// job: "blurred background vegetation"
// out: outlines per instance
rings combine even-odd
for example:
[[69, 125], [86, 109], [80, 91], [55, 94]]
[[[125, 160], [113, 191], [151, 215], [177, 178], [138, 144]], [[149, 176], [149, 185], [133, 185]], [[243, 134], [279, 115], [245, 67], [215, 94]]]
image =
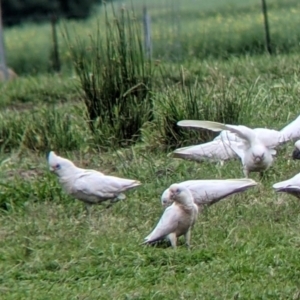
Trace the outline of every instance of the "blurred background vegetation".
[[[20, 146], [42, 151], [54, 146], [71, 149], [80, 147], [76, 140], [85, 141], [85, 148], [108, 149], [129, 146], [143, 141], [167, 150], [193, 143], [203, 142], [212, 138], [211, 134], [188, 132], [177, 127], [176, 122], [181, 119], [207, 119], [235, 124], [242, 120], [244, 124], [251, 119], [257, 99], [250, 98], [257, 93], [262, 93], [260, 81], [280, 79], [282, 74], [293, 77], [298, 66], [298, 59], [300, 36], [300, 3], [296, 0], [267, 0], [273, 59], [266, 49], [263, 13], [260, 0], [201, 1], [189, 0], [183, 2], [179, 0], [129, 1], [116, 1], [105, 3], [98, 1], [7, 1], [2, 2], [7, 63], [19, 76], [16, 81], [1, 85], [2, 96], [0, 104], [3, 108], [17, 108], [17, 113], [7, 113], [0, 128], [4, 137], [0, 145], [5, 152]], [[83, 122], [85, 129], [77, 130], [76, 135], [62, 141], [56, 132], [68, 131], [73, 136], [73, 120], [78, 128], [77, 120]], [[56, 130], [47, 132], [39, 129], [40, 123], [35, 123], [30, 115], [34, 112], [43, 119], [43, 126]], [[145, 21], [147, 16], [150, 40], [151, 56], [145, 47], [146, 33]], [[43, 106], [57, 104], [62, 104], [58, 111]], [[68, 122], [60, 121], [61, 115], [71, 115]], [[286, 53], [290, 55], [288, 59], [291, 63], [284, 63]], [[29, 136], [34, 132], [40, 139], [33, 139]], [[252, 67], [251, 60], [257, 61]], [[272, 89], [268, 86], [267, 91], [271, 93]], [[41, 110], [36, 106], [41, 103]], [[84, 136], [78, 137], [80, 131]]]
[[[207, 59], [211, 58], [226, 59], [233, 56], [261, 54], [265, 53], [265, 37], [261, 4], [261, 0], [251, 0], [211, 1], [207, 3], [203, 1], [188, 0], [184, 2], [177, 0], [147, 1], [132, 0], [123, 2], [113, 1], [114, 7], [117, 15], [124, 6], [128, 10], [133, 9], [137, 21], [142, 27], [143, 21], [143, 7], [146, 6], [151, 19], [151, 38], [153, 58], [161, 60], [188, 62], [190, 58]], [[57, 28], [59, 56], [63, 71], [70, 73], [72, 69], [69, 49], [65, 42], [63, 35], [63, 27], [67, 26], [72, 34], [88, 41], [90, 36], [95, 35], [99, 24], [102, 32], [105, 32], [105, 10], [99, 1], [94, 0], [84, 1], [31, 1], [3, 0], [3, 18], [5, 26], [5, 40], [8, 65], [14, 69], [17, 74], [29, 75], [51, 72], [53, 42], [51, 24], [51, 17], [53, 13], [58, 19]], [[296, 0], [288, 0], [283, 2], [279, 0], [268, 0], [268, 15], [270, 27], [271, 45], [274, 53], [296, 53], [299, 49], [300, 34], [298, 29], [300, 25], [300, 2]], [[111, 1], [108, 1], [107, 7], [111, 16]], [[16, 24], [20, 26], [7, 26]]]
[[56, 14], [57, 16], [69, 19], [84, 19], [90, 16], [92, 9], [97, 5], [101, 4], [101, 0], [86, 0], [84, 1], [76, 0], [9, 0], [2, 0], [3, 23], [6, 25], [16, 25], [21, 23], [25, 21], [44, 22], [50, 14]]

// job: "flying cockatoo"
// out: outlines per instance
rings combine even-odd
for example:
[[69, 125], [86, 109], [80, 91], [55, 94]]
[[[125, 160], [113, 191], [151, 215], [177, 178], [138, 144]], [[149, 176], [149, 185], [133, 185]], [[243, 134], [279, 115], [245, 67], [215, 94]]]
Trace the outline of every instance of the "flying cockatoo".
[[298, 173], [298, 174], [291, 178], [287, 180], [274, 184], [273, 187], [274, 188], [276, 192], [284, 192], [292, 195], [300, 199], [300, 173]]
[[173, 248], [176, 248], [177, 238], [184, 234], [185, 238], [185, 241], [188, 248], [190, 246], [191, 230], [196, 221], [198, 213], [198, 207], [194, 202], [193, 197], [190, 191], [186, 188], [177, 184], [172, 184], [169, 188], [169, 197], [172, 199], [173, 203], [172, 205], [165, 209], [163, 214], [155, 228], [145, 239], [144, 244], [150, 244], [163, 239], [166, 238], [170, 241]]
[[295, 147], [292, 154], [292, 158], [296, 160], [299, 160], [300, 158], [300, 140], [296, 141], [294, 145]]
[[187, 120], [178, 122], [178, 125], [182, 126], [203, 128], [218, 132], [218, 131], [227, 130], [235, 134], [239, 137], [241, 141], [238, 145], [231, 143], [230, 146], [233, 151], [238, 155], [242, 162], [244, 175], [248, 178], [250, 172], [260, 172], [261, 176], [264, 171], [265, 171], [272, 165], [273, 161], [273, 157], [276, 153], [276, 150], [272, 148], [274, 148], [275, 138], [273, 144], [270, 138], [272, 135], [276, 136], [278, 132], [270, 130], [268, 137], [268, 139], [264, 140], [259, 138], [257, 133], [254, 130], [242, 125], [230, 125], [222, 124], [217, 122], [205, 121], [191, 121]]
[[[214, 140], [210, 142], [177, 149], [173, 152], [173, 156], [175, 157], [198, 161], [208, 160], [213, 160], [221, 162], [222, 165], [226, 160], [239, 158], [238, 154], [233, 149], [244, 143], [243, 140], [235, 134], [227, 130], [223, 130]], [[267, 147], [274, 148], [289, 141], [294, 141], [300, 138], [300, 115], [296, 119], [279, 131], [265, 128], [257, 128], [253, 129], [260, 140], [262, 140]], [[198, 128], [198, 121], [184, 120], [177, 123], [180, 126], [194, 128]]]
[[109, 199], [113, 203], [126, 198], [123, 192], [141, 185], [139, 181], [111, 176], [108, 176], [100, 172], [94, 170], [84, 169], [76, 167], [74, 163], [67, 159], [56, 155], [55, 152], [51, 151], [48, 156], [48, 163], [51, 171], [55, 173], [59, 177], [59, 181], [66, 193], [85, 203], [85, 207], [89, 216], [90, 216], [90, 206], [94, 204], [99, 204]]
[[[209, 206], [216, 203], [225, 198], [233, 194], [246, 191], [248, 189], [257, 185], [257, 182], [251, 179], [244, 179], [229, 179], [221, 180], [223, 179], [203, 180], [190, 180], [182, 182], [178, 184], [181, 187], [187, 188], [191, 192], [195, 204], [198, 205], [199, 210], [205, 205]], [[168, 187], [163, 193], [161, 197], [161, 203], [164, 207], [168, 206], [173, 203], [173, 201], [170, 196], [170, 191]]]

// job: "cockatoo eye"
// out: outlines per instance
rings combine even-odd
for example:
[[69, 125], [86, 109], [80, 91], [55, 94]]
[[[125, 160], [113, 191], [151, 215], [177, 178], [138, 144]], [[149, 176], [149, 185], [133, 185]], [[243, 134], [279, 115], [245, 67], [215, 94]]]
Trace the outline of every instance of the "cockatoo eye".
[[60, 164], [56, 164], [55, 169], [60, 169], [61, 168]]

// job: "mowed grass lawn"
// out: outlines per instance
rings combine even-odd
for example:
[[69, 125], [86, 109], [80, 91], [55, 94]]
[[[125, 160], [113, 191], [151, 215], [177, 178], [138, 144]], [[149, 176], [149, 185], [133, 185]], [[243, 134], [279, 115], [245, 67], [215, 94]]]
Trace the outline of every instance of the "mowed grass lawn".
[[[164, 244], [156, 247], [142, 246], [143, 239], [155, 226], [163, 211], [160, 202], [160, 194], [172, 183], [192, 179], [237, 178], [243, 177], [239, 161], [228, 162], [223, 167], [207, 162], [200, 164], [172, 158], [160, 147], [155, 126], [144, 133], [144, 142], [127, 149], [114, 149], [108, 152], [97, 152], [90, 142], [92, 138], [83, 117], [83, 110], [73, 85], [68, 83], [74, 78], [49, 76], [41, 78], [20, 79], [2, 87], [3, 101], [0, 124], [1, 134], [10, 133], [1, 141], [0, 172], [0, 199], [3, 209], [0, 214], [0, 299], [248, 299], [300, 299], [300, 272], [300, 201], [288, 195], [273, 193], [272, 184], [291, 177], [300, 171], [300, 161], [291, 161], [292, 143], [281, 148], [274, 164], [263, 180], [259, 180], [258, 174], [250, 174], [260, 184], [246, 192], [226, 199], [204, 211], [193, 228], [190, 252], [181, 240], [176, 251]], [[212, 100], [220, 94], [219, 85], [228, 98], [233, 92], [244, 99], [240, 123], [253, 127], [264, 126], [279, 130], [300, 114], [299, 56], [290, 56], [233, 58], [225, 62], [215, 61], [205, 61], [185, 65], [189, 78], [198, 77], [203, 81], [215, 79], [215, 91], [209, 96]], [[108, 209], [104, 206], [93, 206], [91, 221], [86, 219], [84, 207], [80, 202], [65, 195], [62, 191], [56, 177], [49, 172], [46, 161], [46, 154], [50, 147], [57, 153], [71, 159], [80, 167], [97, 169], [106, 173], [140, 180], [144, 185], [127, 193], [127, 199]], [[48, 113], [60, 125], [55, 127], [56, 133], [50, 127], [43, 127]], [[19, 136], [15, 136], [7, 129], [8, 124], [16, 131], [26, 128], [21, 145]], [[63, 96], [63, 102], [47, 110], [46, 99], [51, 103]], [[62, 118], [67, 116], [71, 125], [60, 126]], [[42, 137], [48, 134], [50, 142], [43, 148], [45, 141]], [[32, 96], [21, 104], [23, 94]], [[35, 94], [33, 87], [40, 87], [40, 93]], [[28, 132], [34, 137], [33, 142], [29, 142]], [[35, 119], [30, 116], [32, 108], [35, 112]], [[34, 152], [34, 145], [39, 145]]]

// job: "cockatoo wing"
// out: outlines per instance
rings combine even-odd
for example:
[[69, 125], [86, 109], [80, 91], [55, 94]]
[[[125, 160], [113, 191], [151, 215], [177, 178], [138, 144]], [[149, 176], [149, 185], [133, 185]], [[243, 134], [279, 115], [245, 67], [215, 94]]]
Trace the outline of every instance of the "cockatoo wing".
[[[198, 205], [202, 205], [206, 204], [211, 205], [218, 202], [222, 199], [239, 192], [243, 192], [252, 187], [256, 186], [258, 184], [254, 180], [245, 178], [240, 179], [230, 179], [202, 180], [190, 180], [179, 183], [179, 185], [189, 189], [193, 197], [194, 203]], [[161, 197], [161, 201], [162, 205], [166, 205], [173, 202], [169, 196], [169, 189], [166, 189], [163, 193]]]
[[185, 127], [203, 128], [218, 132], [224, 130], [228, 130], [234, 133], [239, 137], [244, 140], [249, 144], [254, 141], [256, 137], [255, 132], [251, 129], [245, 126], [241, 125], [228, 125], [216, 122], [208, 121], [206, 121], [188, 120], [178, 121], [177, 125]]
[[142, 184], [138, 181], [127, 179], [111, 176], [107, 176], [93, 172], [85, 172], [78, 176], [74, 183], [74, 192], [80, 192], [87, 195], [91, 196], [95, 196], [103, 199], [107, 199], [111, 198], [116, 197], [121, 193], [132, 188], [133, 188], [138, 186]]
[[241, 140], [236, 134], [231, 132], [232, 131], [226, 130], [222, 130], [220, 134], [216, 137], [215, 136], [214, 140], [219, 140], [219, 139], [227, 141], [230, 141], [241, 142]]
[[287, 141], [291, 140], [295, 141], [300, 138], [300, 117], [299, 115], [296, 119], [280, 130], [281, 135], [282, 133], [282, 138], [281, 143], [287, 142]]
[[283, 185], [281, 186], [282, 183], [278, 183], [278, 184], [273, 185], [273, 189], [274, 188], [276, 192], [284, 192], [292, 195], [300, 199], [300, 186], [298, 185], [287, 185], [289, 184]]
[[173, 204], [165, 210], [159, 221], [154, 229], [145, 239], [144, 243], [151, 243], [159, 240], [164, 238], [165, 237], [169, 234], [175, 232], [178, 226], [180, 219], [182, 216], [182, 212], [179, 206], [175, 204]]
[[276, 188], [276, 190], [275, 188], [276, 192], [280, 192], [295, 193], [299, 193], [300, 196], [300, 187], [298, 186], [288, 185], [288, 186]]
[[234, 149], [242, 143], [240, 142], [231, 141], [219, 138], [210, 142], [198, 145], [190, 146], [177, 149], [172, 153], [174, 157], [190, 159], [190, 160], [201, 161], [209, 159], [216, 160], [222, 160], [222, 161], [238, 157]]
[[177, 122], [177, 125], [182, 127], [199, 128], [209, 129], [213, 131], [218, 132], [224, 130], [226, 130], [226, 125], [221, 123], [209, 121], [197, 120], [182, 120]]
[[274, 184], [273, 187], [274, 188], [276, 192], [285, 192], [293, 194], [296, 196], [297, 193], [300, 197], [300, 174], [298, 174], [293, 177], [287, 180], [280, 182]]
[[194, 202], [198, 205], [206, 204], [210, 205], [214, 204], [223, 199], [231, 195], [239, 192], [243, 192], [252, 187], [256, 186], [258, 184], [253, 180], [244, 178], [242, 179], [236, 179], [214, 180], [200, 180], [190, 184], [188, 184], [188, 188], [191, 192], [194, 198]]
[[256, 128], [254, 129], [253, 129], [256, 134], [257, 138], [268, 148], [274, 148], [281, 144], [283, 139], [282, 133], [276, 130], [264, 128]]

